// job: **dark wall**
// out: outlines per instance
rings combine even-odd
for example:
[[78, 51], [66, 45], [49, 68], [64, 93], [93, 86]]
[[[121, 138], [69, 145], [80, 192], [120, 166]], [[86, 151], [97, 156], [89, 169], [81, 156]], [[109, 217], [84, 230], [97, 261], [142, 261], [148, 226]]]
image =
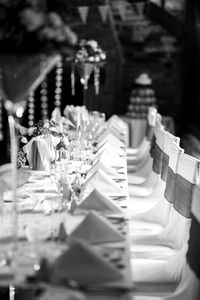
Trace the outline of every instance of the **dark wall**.
[[198, 128], [200, 125], [200, 25], [199, 27], [200, 19], [200, 4], [199, 0], [195, 0], [191, 1], [190, 0], [186, 0], [186, 17], [185, 36], [184, 59], [184, 70], [183, 68], [184, 75], [183, 88], [182, 107], [180, 115], [179, 114], [180, 133], [193, 130], [192, 128]]
[[183, 82], [183, 66], [184, 62], [183, 55], [183, 20], [178, 18], [170, 12], [166, 11], [152, 3], [145, 6], [143, 14], [138, 21], [136, 18], [132, 26], [124, 25], [121, 29], [120, 36], [123, 46], [126, 59], [126, 64], [124, 70], [124, 80], [123, 95], [126, 102], [125, 111], [129, 100], [133, 82], [142, 72], [147, 72], [153, 81], [153, 87], [155, 91], [157, 100], [157, 104], [159, 111], [162, 115], [169, 115], [175, 119], [177, 118], [181, 105]]

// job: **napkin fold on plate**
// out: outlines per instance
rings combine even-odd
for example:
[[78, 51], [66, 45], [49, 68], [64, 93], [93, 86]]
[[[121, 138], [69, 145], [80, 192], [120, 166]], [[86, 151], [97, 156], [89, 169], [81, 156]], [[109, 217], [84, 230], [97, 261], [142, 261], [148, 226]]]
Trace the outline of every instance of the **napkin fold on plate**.
[[83, 241], [77, 241], [72, 243], [69, 248], [54, 261], [51, 266], [49, 274], [49, 279], [51, 283], [62, 284], [67, 283], [71, 281], [76, 282], [80, 286], [98, 285], [102, 285], [104, 283], [115, 281], [121, 279], [122, 275], [111, 263], [107, 261], [96, 252], [88, 245]]
[[120, 156], [124, 156], [126, 155], [126, 151], [117, 145], [113, 144], [111, 141], [107, 140], [97, 151], [96, 155], [97, 155], [109, 149], [111, 151], [109, 152], [114, 152], [118, 155]]
[[51, 161], [55, 159], [55, 152], [53, 142], [51, 139], [43, 136], [33, 137], [24, 147], [24, 150], [27, 154], [27, 158], [31, 169], [36, 170], [42, 171], [46, 170], [50, 170], [51, 165]]
[[98, 140], [97, 138], [97, 148], [101, 147], [105, 142], [109, 140], [110, 142], [119, 147], [125, 148], [124, 147], [124, 143], [121, 141], [113, 134], [108, 131], [107, 131], [103, 133], [104, 134], [100, 136]]
[[97, 158], [98, 160], [111, 167], [120, 167], [122, 168], [126, 166], [126, 159], [123, 158], [118, 155], [113, 151], [113, 152], [108, 149], [105, 150], [105, 151], [100, 154]]
[[122, 142], [121, 139], [122, 138], [121, 135], [120, 131], [115, 130], [111, 130], [113, 129], [107, 127], [107, 129], [103, 131], [101, 135], [98, 136], [97, 141], [98, 142], [99, 142], [104, 139], [109, 135], [111, 135], [117, 139], [118, 140]]
[[104, 214], [110, 214], [115, 215], [115, 214], [119, 215], [123, 215], [124, 214], [122, 209], [110, 198], [101, 193], [98, 188], [96, 188], [78, 205], [74, 213], [76, 214], [79, 211], [87, 211], [92, 210], [100, 212]]
[[104, 172], [104, 171], [100, 169], [98, 170], [88, 178], [87, 177], [83, 185], [81, 193], [82, 199], [83, 199], [88, 195], [95, 189], [99, 188], [99, 190], [103, 192], [106, 196], [113, 195], [124, 196], [124, 193], [121, 187]]
[[107, 122], [109, 125], [114, 127], [120, 131], [120, 132], [128, 130], [128, 124], [124, 121], [118, 116], [116, 115], [112, 115], [108, 120]]
[[73, 240], [82, 239], [86, 241], [90, 244], [99, 244], [106, 243], [121, 242], [125, 239], [123, 235], [108, 221], [103, 217], [98, 214], [97, 212], [91, 211], [86, 216], [80, 224], [74, 229], [69, 238], [69, 239], [73, 241]]
[[103, 162], [99, 160], [96, 160], [90, 169], [88, 170], [87, 175], [88, 176], [92, 175], [93, 174], [100, 169], [104, 171], [105, 173], [113, 178], [118, 178], [120, 176], [117, 172], [117, 171], [112, 168], [111, 167], [107, 165]]

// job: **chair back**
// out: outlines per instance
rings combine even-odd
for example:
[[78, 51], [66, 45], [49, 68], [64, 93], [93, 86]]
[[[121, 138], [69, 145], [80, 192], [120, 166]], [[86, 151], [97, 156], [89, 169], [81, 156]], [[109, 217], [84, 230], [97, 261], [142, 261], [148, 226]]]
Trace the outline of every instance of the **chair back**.
[[153, 134], [154, 128], [156, 124], [157, 109], [156, 108], [151, 106], [151, 107], [148, 108], [147, 121], [146, 138], [149, 141], [151, 141], [153, 137]]
[[[156, 121], [153, 132], [153, 137], [151, 143], [150, 154], [153, 160], [155, 159], [158, 161], [154, 163], [154, 168], [157, 169], [156, 165], [159, 164], [160, 152], [160, 150], [157, 144], [156, 145], [157, 138], [159, 134], [159, 132], [161, 128], [164, 129], [164, 128], [161, 122], [162, 118], [160, 114], [157, 113], [156, 117]], [[159, 174], [159, 170], [158, 170], [155, 172]]]
[[167, 131], [165, 131], [164, 145], [163, 147], [162, 164], [161, 177], [164, 182], [165, 180], [166, 182], [167, 178], [169, 163], [169, 159], [171, 152], [171, 146], [173, 142], [177, 144], [178, 146], [180, 143], [180, 138], [175, 136]]
[[200, 186], [195, 185], [193, 192], [191, 212], [191, 224], [189, 236], [188, 248], [186, 256], [186, 260], [187, 262], [183, 270], [181, 279], [179, 284], [173, 294], [169, 297], [164, 298], [163, 300], [189, 300], [187, 299], [196, 300], [200, 300], [200, 254], [199, 256], [200, 250], [200, 192]]
[[168, 170], [167, 175], [166, 185], [164, 195], [165, 199], [171, 203], [175, 202], [174, 201], [174, 194], [176, 182], [176, 176], [178, 165], [179, 158], [180, 154], [184, 152], [184, 151], [177, 143], [173, 142], [172, 141], [170, 149], [169, 162]]
[[[192, 203], [191, 211], [191, 215], [192, 221], [190, 231], [190, 236], [188, 244], [187, 261], [190, 267], [199, 280], [199, 289], [200, 287], [200, 186], [195, 185], [194, 189]], [[199, 291], [199, 298], [197, 299], [200, 299], [200, 288]]]
[[191, 208], [194, 186], [197, 182], [199, 180], [198, 176], [199, 176], [198, 172], [200, 165], [200, 161], [197, 159], [189, 155], [184, 153], [180, 153], [177, 170], [176, 179], [176, 183], [174, 195], [174, 200], [173, 205], [176, 210], [182, 215], [187, 218], [191, 218]]
[[162, 165], [163, 155], [164, 145], [165, 131], [163, 126], [161, 125], [156, 132], [156, 138], [154, 147], [154, 151], [153, 164], [152, 168], [155, 173], [159, 175], [160, 173], [161, 175]]

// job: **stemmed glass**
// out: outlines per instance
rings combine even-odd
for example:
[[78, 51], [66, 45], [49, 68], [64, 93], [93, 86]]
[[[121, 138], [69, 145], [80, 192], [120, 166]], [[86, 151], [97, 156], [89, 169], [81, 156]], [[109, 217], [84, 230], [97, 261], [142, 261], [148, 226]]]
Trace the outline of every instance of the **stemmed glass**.
[[[26, 99], [30, 91], [35, 89], [41, 83], [45, 76], [57, 62], [60, 56], [53, 54], [47, 58], [47, 67], [41, 71], [41, 62], [39, 54], [33, 55], [24, 55], [19, 56], [14, 54], [4, 55], [0, 56], [1, 79], [0, 86], [0, 92], [4, 101], [4, 106], [8, 115], [8, 119], [10, 139], [11, 157], [11, 175], [9, 181], [11, 177], [12, 204], [11, 215], [12, 222], [11, 227], [11, 239], [12, 237], [11, 249], [9, 249], [12, 253], [12, 261], [15, 257], [18, 246], [18, 218], [17, 195], [16, 196], [18, 174], [17, 167], [17, 158], [18, 146], [16, 129], [19, 118], [21, 118], [25, 109], [26, 101], [21, 99]], [[6, 265], [11, 263], [11, 262], [7, 257], [4, 260]]]
[[94, 65], [93, 63], [85, 62], [77, 62], [76, 65], [76, 67], [78, 71], [80, 77], [80, 81], [83, 86], [83, 105], [86, 106], [86, 92], [88, 88], [88, 81], [94, 69]]
[[51, 180], [54, 185], [55, 185], [57, 194], [58, 194], [59, 201], [58, 203], [57, 210], [60, 211], [64, 210], [63, 195], [63, 191], [64, 173], [62, 163], [61, 161], [55, 161], [54, 165], [52, 165], [52, 167], [50, 175]]
[[104, 126], [105, 118], [106, 118], [104, 113], [101, 113], [97, 111], [94, 111], [90, 112], [90, 125], [92, 129], [92, 132], [91, 133], [93, 137], [94, 142], [96, 138], [100, 131], [103, 130]]

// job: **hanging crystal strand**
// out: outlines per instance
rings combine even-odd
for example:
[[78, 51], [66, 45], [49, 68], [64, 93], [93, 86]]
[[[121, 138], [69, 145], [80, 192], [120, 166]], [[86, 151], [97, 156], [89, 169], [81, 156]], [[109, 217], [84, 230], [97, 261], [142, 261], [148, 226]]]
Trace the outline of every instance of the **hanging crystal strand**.
[[44, 121], [48, 119], [48, 98], [47, 94], [48, 94], [47, 86], [48, 88], [47, 81], [46, 79], [42, 82], [41, 87], [40, 93], [41, 97], [41, 107], [42, 121]]
[[55, 108], [59, 108], [60, 110], [61, 104], [61, 100], [62, 88], [63, 72], [63, 66], [62, 57], [58, 63], [57, 62], [56, 69], [56, 76], [55, 81], [56, 79], [55, 86], [56, 84], [55, 93], [55, 100], [54, 104]]
[[4, 140], [3, 139], [3, 101], [1, 95], [0, 97], [0, 141]]
[[[1, 94], [0, 96], [0, 141], [4, 140], [3, 139], [3, 100]], [[0, 84], [1, 86], [2, 78], [3, 78], [2, 74], [2, 70], [0, 68]]]
[[94, 80], [95, 94], [98, 95], [99, 95], [100, 78], [100, 68], [98, 64], [95, 64], [94, 69]]
[[[47, 77], [45, 77], [45, 78], [41, 84], [40, 94], [41, 106], [41, 117], [42, 121], [44, 121], [48, 119], [48, 90]], [[42, 73], [44, 69], [46, 69], [47, 64], [46, 57], [45, 55], [41, 55], [41, 71]]]
[[29, 95], [28, 102], [28, 127], [30, 128], [34, 126], [35, 116], [35, 102], [34, 93], [32, 90]]
[[71, 67], [71, 93], [73, 97], [75, 94], [75, 66], [74, 62], [72, 62]]
[[12, 225], [13, 245], [13, 255], [15, 254], [18, 246], [18, 209], [16, 193], [17, 187], [17, 156], [18, 146], [16, 132], [16, 121], [13, 115], [9, 114], [8, 118], [9, 130], [10, 134], [11, 154], [12, 174], [12, 203], [13, 207], [12, 216]]

